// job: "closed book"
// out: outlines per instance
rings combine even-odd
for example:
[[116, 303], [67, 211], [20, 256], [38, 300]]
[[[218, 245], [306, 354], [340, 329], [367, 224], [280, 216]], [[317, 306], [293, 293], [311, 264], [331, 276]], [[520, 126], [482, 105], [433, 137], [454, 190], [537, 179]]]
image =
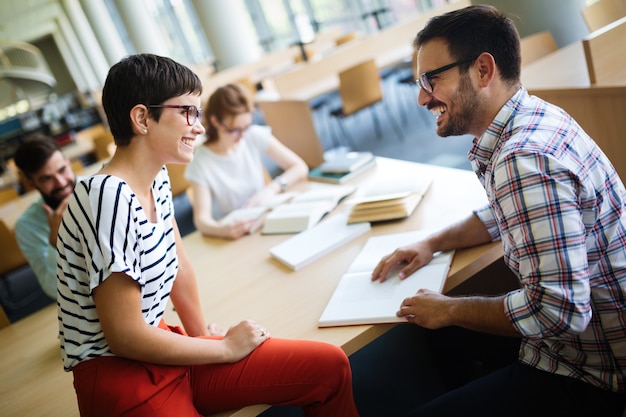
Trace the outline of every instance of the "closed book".
[[337, 248], [366, 233], [371, 229], [369, 223], [364, 223], [349, 225], [347, 223], [347, 214], [343, 213], [325, 219], [310, 229], [297, 234], [270, 249], [271, 256], [290, 268], [294, 270], [298, 270], [318, 259]]
[[319, 166], [322, 173], [347, 173], [355, 170], [374, 159], [374, 155], [370, 152], [346, 152], [337, 154], [327, 160]]
[[348, 172], [342, 173], [323, 173], [320, 167], [313, 168], [309, 171], [308, 178], [309, 180], [334, 184], [343, 184], [363, 173], [367, 171], [376, 165], [376, 161], [374, 157], [366, 163], [362, 165], [358, 168]]
[[370, 237], [339, 282], [320, 317], [317, 326], [322, 327], [406, 322], [405, 318], [396, 317], [396, 313], [404, 299], [413, 295], [421, 288], [441, 292], [450, 267], [454, 251], [436, 253], [430, 263], [422, 267], [409, 276], [401, 280], [397, 275], [405, 264], [396, 265], [392, 268], [384, 282], [371, 280], [371, 273], [383, 256], [388, 255], [398, 248], [425, 238], [431, 231], [420, 230], [415, 231]]

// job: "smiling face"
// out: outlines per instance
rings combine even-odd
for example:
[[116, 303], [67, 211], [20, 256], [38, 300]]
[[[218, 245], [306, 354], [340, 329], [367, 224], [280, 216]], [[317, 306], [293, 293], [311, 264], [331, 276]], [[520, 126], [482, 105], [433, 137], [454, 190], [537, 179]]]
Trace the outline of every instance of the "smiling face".
[[[202, 135], [205, 131], [201, 123], [200, 117], [195, 117], [195, 113], [188, 114], [188, 108], [167, 107], [162, 109], [158, 122], [156, 122], [153, 118], [147, 128], [150, 133], [151, 139], [150, 143], [155, 147], [157, 151], [164, 154], [164, 163], [188, 163], [193, 159], [194, 143], [198, 135]], [[200, 95], [190, 94], [171, 98], [162, 103], [165, 106], [195, 106], [200, 109]], [[188, 121], [194, 124], [189, 125]]]
[[[433, 90], [430, 94], [420, 88], [418, 98], [418, 104], [426, 107], [436, 116], [437, 134], [443, 137], [461, 135], [475, 132], [475, 123], [482, 108], [479, 93], [472, 84], [471, 72], [461, 72], [458, 65], [429, 78]], [[433, 39], [422, 46], [418, 51], [417, 69], [419, 74], [432, 71], [458, 61], [449, 55], [446, 42], [441, 39]]]
[[28, 177], [27, 181], [39, 191], [45, 201], [50, 207], [55, 208], [67, 197], [73, 192], [76, 179], [69, 160], [58, 150], [52, 154], [43, 167]]
[[219, 121], [213, 116], [211, 120], [216, 129], [218, 134], [219, 142], [225, 145], [231, 145], [239, 142], [252, 123], [252, 114], [247, 112], [225, 117], [222, 122]]

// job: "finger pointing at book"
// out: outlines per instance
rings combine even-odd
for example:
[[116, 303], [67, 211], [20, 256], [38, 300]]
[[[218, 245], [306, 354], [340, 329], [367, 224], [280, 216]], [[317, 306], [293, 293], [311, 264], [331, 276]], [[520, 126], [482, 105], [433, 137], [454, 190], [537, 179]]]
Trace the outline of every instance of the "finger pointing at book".
[[433, 258], [433, 251], [427, 241], [421, 241], [413, 244], [396, 249], [395, 251], [388, 255], [384, 256], [372, 272], [372, 280], [379, 280], [383, 282], [386, 280], [391, 269], [398, 264], [406, 264], [398, 274], [399, 278], [404, 279], [421, 267], [429, 263]]

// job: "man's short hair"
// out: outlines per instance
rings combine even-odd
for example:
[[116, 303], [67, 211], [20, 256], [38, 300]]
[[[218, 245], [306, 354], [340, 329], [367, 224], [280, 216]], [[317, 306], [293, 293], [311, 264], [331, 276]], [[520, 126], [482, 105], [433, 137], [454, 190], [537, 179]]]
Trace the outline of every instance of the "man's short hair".
[[[470, 59], [479, 55], [484, 52], [490, 53], [494, 58], [502, 79], [510, 84], [519, 84], [521, 69], [521, 56], [519, 35], [512, 20], [492, 6], [486, 5], [474, 5], [446, 13], [432, 18], [418, 34], [414, 41], [414, 46], [417, 50], [424, 44], [434, 39], [442, 39], [447, 42], [450, 55], [455, 60]], [[467, 63], [459, 67], [461, 71], [466, 71], [471, 64]]]
[[54, 153], [61, 150], [53, 138], [43, 134], [33, 134], [26, 137], [17, 150], [14, 156], [14, 160], [16, 165], [21, 172], [29, 178], [43, 167]]

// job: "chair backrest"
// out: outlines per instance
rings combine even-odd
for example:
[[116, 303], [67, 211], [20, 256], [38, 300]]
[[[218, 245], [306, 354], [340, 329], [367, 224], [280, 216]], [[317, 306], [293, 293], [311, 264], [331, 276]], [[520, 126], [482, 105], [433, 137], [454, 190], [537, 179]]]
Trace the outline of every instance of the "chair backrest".
[[92, 140], [94, 145], [94, 152], [97, 160], [100, 161], [108, 159], [112, 156], [110, 152], [110, 145], [115, 142], [113, 136], [109, 129], [102, 124], [97, 124], [95, 125], [77, 132], [77, 135]]
[[172, 187], [172, 194], [174, 197], [179, 195], [186, 191], [189, 186], [189, 182], [184, 176], [184, 172], [186, 168], [187, 164], [167, 164], [166, 166], [169, 174], [171, 189]]
[[7, 327], [11, 324], [2, 306], [0, 306], [0, 329]]
[[73, 172], [77, 175], [81, 174], [84, 171], [85, 167], [82, 161], [80, 160], [75, 160], [71, 161], [71, 167]]
[[0, 219], [0, 244], [2, 248], [0, 252], [0, 276], [12, 271], [27, 264], [27, 261], [23, 255], [17, 243], [14, 233], [8, 227], [2, 219]]
[[529, 64], [546, 55], [557, 50], [558, 47], [550, 31], [543, 31], [523, 37], [520, 41], [522, 62], [522, 67]]
[[592, 33], [582, 40], [589, 75], [590, 83], [595, 84], [601, 81], [616, 79], [624, 79], [626, 76], [626, 66], [623, 65], [623, 58], [626, 54], [626, 16]]
[[590, 31], [593, 32], [625, 16], [626, 16], [626, 2], [623, 0], [599, 0], [594, 3], [582, 9], [582, 15]]
[[272, 129], [273, 134], [285, 145], [301, 157], [307, 164], [311, 168], [318, 166], [324, 161], [323, 155], [324, 151], [316, 131], [311, 111], [310, 105], [307, 101], [287, 100], [280, 100], [276, 101], [259, 101], [257, 105], [263, 113], [265, 121]]
[[335, 41], [335, 45], [338, 46], [351, 41], [357, 39], [357, 33], [353, 31], [353, 32], [348, 33], [336, 38]]
[[13, 187], [10, 187], [0, 190], [0, 204], [8, 202], [19, 198], [19, 194], [15, 188]]
[[383, 99], [383, 92], [378, 68], [376, 64], [375, 60], [371, 59], [358, 64], [339, 73], [339, 92], [342, 99], [342, 106], [344, 115], [350, 115]]

